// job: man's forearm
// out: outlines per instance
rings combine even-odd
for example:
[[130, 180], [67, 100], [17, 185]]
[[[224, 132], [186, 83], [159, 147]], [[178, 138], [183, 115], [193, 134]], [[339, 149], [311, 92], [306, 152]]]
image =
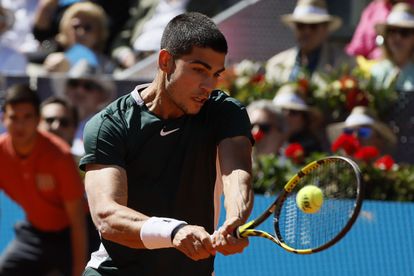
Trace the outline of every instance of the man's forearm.
[[245, 222], [248, 218], [251, 212], [253, 205], [253, 193], [251, 185], [251, 174], [243, 170], [234, 170], [231, 174], [227, 176], [223, 176], [223, 189], [225, 197], [224, 205], [226, 210], [226, 219], [234, 218], [236, 217]]

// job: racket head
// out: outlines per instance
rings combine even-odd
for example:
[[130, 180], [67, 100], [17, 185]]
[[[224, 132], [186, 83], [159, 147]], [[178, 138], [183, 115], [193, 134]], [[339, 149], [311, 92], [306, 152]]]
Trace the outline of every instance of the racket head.
[[[274, 222], [275, 234], [274, 241], [287, 251], [300, 254], [309, 254], [318, 252], [328, 248], [338, 242], [351, 228], [359, 214], [362, 205], [363, 197], [363, 187], [361, 179], [361, 174], [358, 165], [350, 159], [339, 156], [331, 156], [310, 163], [299, 171], [296, 175], [292, 177], [284, 187], [276, 202], [274, 212]], [[323, 203], [319, 210], [315, 213], [306, 213], [299, 208], [296, 201], [297, 193], [303, 188], [309, 185], [313, 185], [319, 188], [323, 194]]]

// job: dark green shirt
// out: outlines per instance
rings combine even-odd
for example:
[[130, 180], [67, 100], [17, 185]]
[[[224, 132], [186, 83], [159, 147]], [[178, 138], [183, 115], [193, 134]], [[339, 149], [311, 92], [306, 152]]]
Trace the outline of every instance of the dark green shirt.
[[[116, 165], [125, 168], [128, 180], [128, 207], [150, 216], [169, 217], [186, 221], [190, 224], [203, 226], [209, 233], [214, 232], [214, 188], [216, 176], [216, 156], [218, 143], [227, 137], [246, 136], [251, 140], [250, 123], [246, 110], [239, 102], [218, 90], [213, 92], [197, 115], [186, 115], [175, 119], [165, 120], [158, 117], [149, 111], [138, 92], [146, 86], [138, 86], [133, 92], [116, 100], [87, 123], [84, 134], [84, 142], [86, 154], [80, 161], [80, 166], [83, 170], [86, 164], [95, 164]], [[103, 239], [102, 242], [109, 256], [108, 261], [102, 264], [117, 270], [116, 275], [212, 275], [214, 258], [196, 262], [175, 249], [142, 250], [129, 248]]]

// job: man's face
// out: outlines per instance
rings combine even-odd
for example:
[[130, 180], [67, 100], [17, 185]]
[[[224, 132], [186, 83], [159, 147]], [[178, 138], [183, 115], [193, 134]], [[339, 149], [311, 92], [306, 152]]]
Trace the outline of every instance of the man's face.
[[9, 104], [5, 107], [5, 111], [3, 115], [3, 123], [7, 131], [11, 137], [15, 146], [20, 147], [25, 147], [30, 145], [34, 143], [37, 131], [36, 132], [39, 121], [39, 116], [36, 111], [35, 107], [30, 103], [19, 103], [15, 104]]
[[99, 88], [97, 83], [91, 80], [83, 79], [69, 79], [66, 85], [65, 97], [69, 101], [71, 105], [75, 106], [78, 108], [81, 120], [89, 116], [94, 114], [100, 107], [105, 100], [104, 92]]
[[274, 115], [267, 111], [259, 109], [249, 111], [249, 116], [251, 123], [252, 128], [251, 132], [256, 142], [254, 149], [256, 155], [269, 154], [278, 154], [279, 150], [282, 145], [284, 137], [282, 132], [277, 128], [276, 123], [280, 125], [284, 122], [275, 122]]
[[171, 60], [171, 68], [167, 74], [166, 95], [167, 103], [173, 114], [179, 115], [188, 114], [197, 114], [205, 102], [209, 97], [212, 91], [216, 87], [219, 76], [224, 70], [225, 54], [216, 52], [209, 48], [202, 48], [194, 47], [190, 54], [174, 59], [170, 54]]
[[301, 23], [296, 23], [295, 34], [298, 45], [303, 52], [308, 53], [313, 51], [317, 49], [326, 41], [328, 34], [328, 23], [307, 24]]
[[388, 27], [386, 31], [386, 42], [391, 52], [392, 56], [398, 60], [404, 60], [408, 59], [413, 55], [414, 49], [414, 29], [408, 28]]
[[50, 132], [60, 137], [64, 140], [71, 146], [73, 139], [75, 135], [76, 127], [74, 124], [73, 119], [69, 111], [66, 107], [61, 104], [57, 103], [51, 103], [44, 106], [41, 111], [41, 118], [39, 126], [39, 129]]
[[95, 49], [99, 37], [98, 28], [97, 24], [93, 21], [91, 17], [83, 14], [80, 14], [70, 20], [70, 25], [67, 29], [69, 39], [71, 44], [79, 43], [91, 49]]

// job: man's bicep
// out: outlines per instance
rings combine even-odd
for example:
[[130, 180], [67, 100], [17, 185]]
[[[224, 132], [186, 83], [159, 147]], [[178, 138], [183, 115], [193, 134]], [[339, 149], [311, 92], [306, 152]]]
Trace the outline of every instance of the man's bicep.
[[250, 141], [247, 137], [243, 136], [237, 136], [222, 140], [218, 147], [219, 162], [222, 175], [227, 175], [231, 174], [235, 170], [240, 169], [249, 173], [251, 173], [251, 157], [252, 145]]
[[85, 188], [91, 209], [103, 208], [109, 204], [113, 204], [115, 203], [126, 206], [127, 202], [127, 179], [125, 170], [118, 166], [112, 166], [96, 164], [86, 164]]

